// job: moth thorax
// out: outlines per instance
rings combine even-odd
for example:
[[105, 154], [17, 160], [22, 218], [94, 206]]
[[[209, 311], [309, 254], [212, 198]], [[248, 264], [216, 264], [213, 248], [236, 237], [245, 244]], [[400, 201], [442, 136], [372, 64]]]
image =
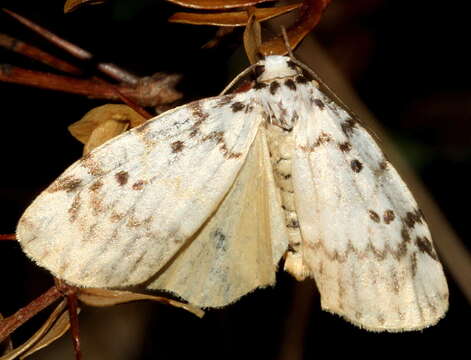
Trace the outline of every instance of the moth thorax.
[[285, 221], [289, 237], [290, 251], [296, 251], [299, 247], [301, 243], [301, 236], [299, 226], [298, 217], [296, 212], [294, 192], [292, 180], [292, 155], [294, 151], [294, 138], [292, 133], [284, 131], [277, 126], [267, 125], [267, 134], [268, 144], [275, 182], [278, 188], [285, 217]]
[[299, 74], [300, 70], [296, 67], [289, 57], [283, 56], [270, 56], [259, 62], [257, 66], [264, 70], [262, 72], [261, 70], [257, 80], [263, 82], [270, 81], [276, 79], [288, 77], [293, 77]]

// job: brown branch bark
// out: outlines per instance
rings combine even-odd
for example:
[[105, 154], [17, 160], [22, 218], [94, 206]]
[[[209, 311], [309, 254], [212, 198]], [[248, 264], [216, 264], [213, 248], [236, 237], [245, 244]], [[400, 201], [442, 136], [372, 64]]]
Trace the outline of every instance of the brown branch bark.
[[[91, 60], [95, 57], [91, 53], [64, 39], [58, 36], [28, 19], [12, 11], [5, 9], [1, 9], [6, 13], [14, 18], [24, 25], [43, 37], [47, 40], [76, 57], [82, 60]], [[98, 63], [96, 67], [102, 72], [112, 78], [121, 82], [132, 85], [136, 85], [139, 81], [139, 77], [111, 63]]]
[[78, 308], [77, 293], [74, 291], [72, 291], [67, 294], [67, 300], [69, 316], [71, 334], [75, 355], [76, 360], [81, 360], [82, 357], [80, 341], [80, 336], [78, 314]]
[[[32, 86], [44, 89], [55, 90], [87, 96], [92, 98], [96, 98], [112, 100], [119, 100], [120, 98], [116, 91], [108, 84], [91, 80], [80, 79], [48, 73], [29, 70], [9, 65], [0, 65], [0, 81]], [[180, 77], [177, 75], [170, 75], [158, 74], [151, 77], [140, 79], [138, 85], [134, 87], [122, 85], [116, 87], [120, 93], [134, 102], [142, 106], [155, 106], [170, 103], [179, 99], [182, 95], [177, 91], [174, 88]]]
[[47, 291], [43, 294], [24, 307], [19, 310], [14, 314], [0, 321], [0, 343], [4, 341], [7, 337], [19, 327], [26, 322], [35, 315], [53, 303], [64, 295], [54, 286]]
[[79, 68], [48, 53], [38, 48], [14, 38], [9, 36], [5, 34], [0, 34], [0, 46], [4, 47], [7, 49], [15, 52], [22, 55], [36, 60], [58, 70], [71, 74], [79, 75], [83, 73]]

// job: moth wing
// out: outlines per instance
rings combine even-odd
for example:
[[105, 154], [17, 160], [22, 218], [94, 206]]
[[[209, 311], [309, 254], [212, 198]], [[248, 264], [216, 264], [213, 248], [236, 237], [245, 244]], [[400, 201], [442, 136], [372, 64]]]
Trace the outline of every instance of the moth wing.
[[313, 108], [309, 109], [301, 119], [296, 134], [296, 148], [293, 163], [293, 181], [297, 210], [303, 241], [303, 254], [304, 264], [315, 279], [321, 295], [321, 304], [325, 310], [339, 314], [353, 323], [373, 331], [396, 331], [420, 329], [432, 325], [445, 315], [448, 305], [448, 289], [442, 268], [432, 244], [429, 229], [411, 193], [368, 132], [342, 109], [325, 97], [317, 88], [312, 88]]
[[177, 294], [191, 303], [203, 307], [220, 307], [228, 304], [256, 288], [274, 284], [277, 265], [288, 245], [285, 222], [278, 193], [275, 186], [264, 130], [261, 127], [242, 168], [231, 188], [215, 212], [194, 236], [175, 256], [147, 286], [152, 289], [163, 289]]
[[233, 183], [244, 161], [257, 132], [261, 118], [260, 111], [250, 92], [221, 96], [191, 103], [169, 111], [102, 145], [72, 165], [42, 193], [35, 199], [22, 216], [17, 228], [17, 237], [26, 254], [57, 277], [76, 285], [90, 287], [121, 287], [145, 282], [163, 267], [187, 242], [215, 210]]

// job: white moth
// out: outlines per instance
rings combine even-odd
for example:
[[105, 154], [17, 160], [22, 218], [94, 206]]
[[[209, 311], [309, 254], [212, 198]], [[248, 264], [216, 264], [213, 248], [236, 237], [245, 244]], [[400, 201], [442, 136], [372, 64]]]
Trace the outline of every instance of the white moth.
[[274, 284], [278, 262], [285, 257], [284, 268], [300, 280], [308, 276], [314, 278], [320, 291], [322, 307], [366, 329], [377, 331], [417, 330], [434, 324], [445, 315], [448, 305], [447, 284], [426, 223], [411, 193], [368, 132], [341, 107], [325, 96], [315, 81], [308, 80], [294, 61], [282, 56], [269, 56], [254, 67], [258, 76], [252, 89], [246, 92], [204, 99], [173, 109], [102, 145], [72, 165], [36, 199], [24, 213], [17, 228], [17, 237], [26, 253], [36, 262], [58, 277], [78, 286], [111, 288], [137, 285], [169, 291], [200, 307], [219, 307], [229, 304], [256, 288]]

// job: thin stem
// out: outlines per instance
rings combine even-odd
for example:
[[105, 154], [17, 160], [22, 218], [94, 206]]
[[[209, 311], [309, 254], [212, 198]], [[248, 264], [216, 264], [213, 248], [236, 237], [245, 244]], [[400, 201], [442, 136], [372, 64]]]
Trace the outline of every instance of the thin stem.
[[[0, 81], [8, 82], [37, 87], [44, 89], [54, 90], [83, 95], [95, 98], [114, 100], [120, 99], [120, 97], [110, 84], [104, 84], [95, 80], [80, 79], [48, 73], [29, 70], [5, 64], [0, 64]], [[159, 78], [152, 78], [144, 84], [135, 87], [127, 86], [116, 86], [119, 92], [141, 106], [154, 106], [169, 103], [178, 100], [182, 95], [172, 88], [179, 79], [178, 75], [166, 75]]]
[[[93, 54], [66, 40], [56, 35], [50, 31], [28, 19], [12, 11], [5, 9], [1, 9], [6, 13], [10, 15], [24, 25], [43, 37], [47, 40], [76, 57], [82, 60], [93, 60], [94, 58]], [[139, 80], [139, 78], [114, 64], [108, 63], [98, 63], [97, 68], [102, 72], [114, 79], [134, 86]]]
[[7, 49], [15, 52], [22, 55], [36, 60], [60, 71], [72, 74], [79, 75], [83, 72], [77, 67], [46, 52], [36, 47], [9, 36], [5, 34], [0, 33], [0, 46], [4, 47]]
[[50, 305], [58, 299], [64, 295], [54, 286], [47, 291], [43, 294], [24, 307], [19, 310], [14, 314], [0, 321], [0, 343], [4, 341], [9, 335], [35, 315]]
[[76, 360], [81, 360], [82, 356], [81, 352], [80, 339], [79, 323], [78, 316], [78, 308], [77, 295], [75, 291], [68, 291], [67, 295], [68, 305], [68, 309], [70, 322], [70, 326], [72, 338], [73, 345], [76, 357]]

